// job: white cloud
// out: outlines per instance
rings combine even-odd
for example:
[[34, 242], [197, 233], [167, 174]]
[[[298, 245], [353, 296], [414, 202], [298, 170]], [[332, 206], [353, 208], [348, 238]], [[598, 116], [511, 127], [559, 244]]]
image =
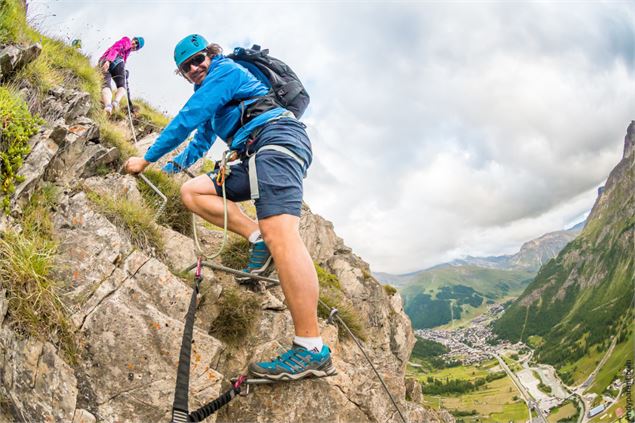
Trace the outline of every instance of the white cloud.
[[465, 3], [444, 5], [440, 3], [325, 3], [115, 2], [84, 3], [62, 2], [31, 2], [32, 14], [57, 14], [41, 21], [48, 31], [71, 39], [79, 36], [95, 58], [121, 35], [144, 35], [147, 47], [130, 57], [132, 92], [175, 114], [192, 89], [173, 73], [172, 48], [187, 33], [198, 32], [228, 48], [257, 42], [292, 65], [305, 82], [313, 98], [306, 119], [314, 150], [314, 162], [306, 182], [306, 200], [314, 211], [333, 221], [340, 236], [377, 271], [403, 272], [418, 269], [465, 254], [500, 254], [516, 251], [523, 242], [563, 227], [592, 207], [595, 191], [621, 156], [623, 135], [635, 109], [635, 98], [631, 92], [635, 82], [635, 15], [632, 4], [575, 2]]

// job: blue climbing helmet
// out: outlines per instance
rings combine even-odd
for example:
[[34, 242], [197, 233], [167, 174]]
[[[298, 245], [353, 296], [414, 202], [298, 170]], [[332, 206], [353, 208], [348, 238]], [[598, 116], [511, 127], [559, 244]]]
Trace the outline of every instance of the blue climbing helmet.
[[137, 50], [141, 49], [144, 45], [144, 38], [139, 36], [137, 36], [133, 38], [133, 41], [136, 40], [138, 45]]
[[208, 44], [206, 39], [202, 36], [198, 34], [191, 34], [181, 40], [176, 46], [174, 52], [174, 58], [177, 68], [187, 59], [193, 55], [204, 50]]

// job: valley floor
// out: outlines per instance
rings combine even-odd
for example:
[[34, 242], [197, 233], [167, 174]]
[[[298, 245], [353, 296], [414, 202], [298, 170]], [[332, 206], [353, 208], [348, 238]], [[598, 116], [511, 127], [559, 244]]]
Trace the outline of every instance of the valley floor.
[[[447, 381], [455, 379], [472, 382], [489, 374], [506, 370], [507, 376], [489, 382], [475, 391], [459, 394], [426, 395], [424, 390], [424, 404], [432, 408], [445, 408], [455, 415], [457, 421], [470, 422], [539, 422], [544, 423], [569, 422], [586, 423], [615, 422], [626, 412], [626, 389], [618, 382], [612, 383], [633, 350], [633, 335], [619, 345], [614, 345], [602, 354], [584, 357], [574, 364], [577, 371], [577, 386], [571, 387], [564, 384], [552, 366], [532, 362], [533, 352], [527, 345], [504, 343], [492, 345], [487, 341], [495, 338], [489, 329], [489, 323], [497, 317], [499, 309], [493, 306], [488, 313], [474, 320], [468, 325], [450, 330], [435, 329], [417, 330], [416, 334], [422, 338], [438, 342], [449, 348], [450, 352], [443, 356], [445, 360], [462, 360], [463, 364], [455, 367], [438, 369], [419, 361], [420, 367], [409, 367], [409, 376], [417, 378], [424, 386], [432, 378]], [[589, 410], [602, 403], [605, 409], [593, 418], [589, 417]]]

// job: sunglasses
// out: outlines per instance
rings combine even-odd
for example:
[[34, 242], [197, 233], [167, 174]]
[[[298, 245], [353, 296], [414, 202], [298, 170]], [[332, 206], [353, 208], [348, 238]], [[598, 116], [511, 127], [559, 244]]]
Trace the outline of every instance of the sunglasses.
[[202, 64], [205, 60], [206, 59], [206, 55], [204, 53], [200, 53], [182, 63], [179, 67], [179, 70], [184, 74], [189, 72], [192, 65], [193, 66], [198, 66]]

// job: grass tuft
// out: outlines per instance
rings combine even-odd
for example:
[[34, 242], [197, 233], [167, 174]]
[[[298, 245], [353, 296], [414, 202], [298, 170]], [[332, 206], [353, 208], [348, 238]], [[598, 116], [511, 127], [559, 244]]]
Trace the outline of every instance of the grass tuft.
[[121, 163], [133, 156], [139, 156], [138, 152], [131, 142], [130, 142], [126, 131], [112, 122], [105, 118], [99, 118], [98, 121], [100, 128], [100, 136], [101, 142], [105, 145], [116, 147], [120, 153], [120, 159]]
[[221, 261], [224, 266], [239, 270], [243, 269], [247, 266], [249, 259], [249, 253], [250, 245], [249, 241], [241, 237], [236, 236], [232, 236], [221, 254]]
[[158, 252], [163, 251], [163, 240], [161, 234], [154, 222], [154, 214], [152, 210], [147, 207], [123, 198], [115, 198], [111, 196], [97, 193], [93, 191], [86, 189], [87, 198], [96, 205], [100, 213], [117, 226], [124, 228], [128, 233], [133, 244], [139, 248], [145, 250], [154, 250]]
[[24, 6], [19, 1], [13, 0], [0, 0], [0, 44], [6, 44], [24, 41], [28, 41], [24, 34], [24, 30], [27, 26]]
[[336, 290], [341, 291], [341, 285], [339, 280], [337, 276], [327, 271], [318, 264], [314, 262], [314, 264], [317, 274], [320, 287], [326, 289], [332, 289]]
[[55, 206], [58, 192], [57, 187], [50, 183], [46, 183], [36, 191], [33, 194], [29, 202], [24, 209], [23, 215], [21, 223], [22, 227], [22, 234], [26, 237], [32, 239], [38, 237], [49, 240], [53, 240], [53, 233], [54, 229], [50, 213], [50, 209]]
[[250, 292], [233, 288], [225, 288], [220, 298], [218, 305], [220, 309], [219, 314], [210, 332], [211, 335], [230, 345], [235, 346], [247, 336], [260, 316], [260, 304], [256, 295]]
[[[140, 128], [141, 132], [158, 132], [167, 126], [170, 121], [170, 117], [156, 109], [143, 99], [136, 98], [132, 101], [134, 106], [135, 112], [134, 120], [136, 126]], [[143, 127], [149, 126], [148, 131]]]
[[[143, 173], [168, 199], [166, 206], [159, 218], [158, 223], [169, 227], [178, 232], [187, 236], [191, 235], [192, 216], [191, 212], [185, 208], [180, 197], [180, 186], [175, 180], [167, 174], [159, 170], [148, 169]], [[138, 180], [137, 185], [146, 202], [152, 205], [156, 211], [162, 202], [161, 198], [155, 192], [152, 188], [142, 181]]]
[[[319, 298], [324, 304], [318, 302], [318, 316], [324, 319], [329, 318], [331, 308], [337, 308], [339, 316], [347, 327], [350, 329], [354, 336], [362, 340], [366, 340], [366, 329], [362, 318], [357, 311], [350, 303], [346, 302], [346, 299], [342, 292], [341, 284], [337, 276], [324, 269], [316, 263], [314, 263], [318, 276], [318, 280], [320, 287], [320, 294]], [[342, 323], [339, 319], [335, 319], [338, 329], [338, 338], [343, 339], [348, 338], [350, 335]]]
[[21, 223], [23, 228], [21, 234], [11, 230], [4, 232], [0, 241], [0, 286], [8, 291], [8, 321], [19, 332], [37, 339], [50, 341], [62, 350], [67, 361], [72, 364], [77, 363], [78, 353], [78, 345], [73, 326], [69, 319], [68, 312], [58, 294], [62, 284], [51, 276], [55, 260], [57, 245], [53, 238], [50, 211], [55, 199], [55, 189], [51, 186], [46, 186], [35, 193], [24, 211]]
[[341, 295], [331, 291], [325, 290], [321, 290], [320, 295], [320, 299], [325, 305], [318, 303], [318, 315], [325, 320], [329, 317], [331, 308], [335, 308], [339, 311], [337, 314], [344, 323], [343, 325], [338, 318], [334, 319], [338, 327], [338, 338], [341, 340], [351, 336], [344, 326], [344, 324], [349, 328], [355, 337], [362, 340], [366, 341], [366, 329], [362, 319], [356, 309], [351, 305], [345, 302]]

